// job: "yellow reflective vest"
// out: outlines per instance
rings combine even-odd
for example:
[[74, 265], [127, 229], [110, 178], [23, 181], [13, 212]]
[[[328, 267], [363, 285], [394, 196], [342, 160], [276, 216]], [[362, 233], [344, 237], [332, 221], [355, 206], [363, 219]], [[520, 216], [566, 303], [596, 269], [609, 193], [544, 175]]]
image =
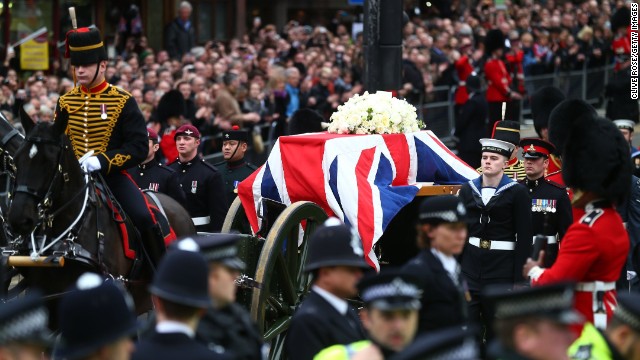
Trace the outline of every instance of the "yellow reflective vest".
[[348, 344], [334, 345], [324, 349], [316, 355], [315, 354], [314, 360], [348, 360], [359, 351], [365, 348], [372, 343], [368, 340], [364, 340]]

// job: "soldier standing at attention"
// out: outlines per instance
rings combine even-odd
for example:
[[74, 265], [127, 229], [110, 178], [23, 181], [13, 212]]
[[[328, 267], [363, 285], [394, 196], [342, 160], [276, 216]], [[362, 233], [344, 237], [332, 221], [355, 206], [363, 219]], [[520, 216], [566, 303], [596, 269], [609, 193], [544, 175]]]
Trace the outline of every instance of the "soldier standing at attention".
[[238, 242], [241, 237], [235, 234], [209, 234], [211, 235], [193, 237], [209, 266], [209, 293], [212, 304], [198, 324], [196, 332], [196, 339], [205, 344], [214, 350], [220, 347], [224, 348], [224, 353], [238, 360], [260, 360], [262, 356], [262, 337], [247, 311], [240, 305], [235, 302], [237, 288], [236, 281], [245, 268], [245, 264], [238, 256]]
[[229, 208], [237, 196], [237, 185], [255, 171], [257, 167], [250, 163], [246, 162], [244, 157], [248, 147], [249, 136], [248, 131], [242, 130], [235, 124], [232, 129], [223, 132], [223, 141], [222, 148], [223, 156], [225, 161], [216, 165], [223, 178], [225, 191], [228, 204], [227, 209]]
[[198, 232], [213, 232], [220, 231], [226, 215], [227, 203], [222, 178], [219, 171], [215, 167], [199, 157], [198, 150], [200, 142], [200, 132], [194, 125], [183, 125], [176, 132], [174, 136], [179, 155], [177, 160], [168, 166], [178, 173], [178, 180], [187, 198], [185, 205]]
[[550, 143], [541, 139], [533, 138], [526, 138], [521, 140], [520, 145], [523, 150], [526, 178], [520, 182], [527, 187], [531, 196], [532, 226], [534, 238], [539, 235], [546, 237], [545, 258], [545, 266], [549, 267], [554, 263], [557, 256], [559, 244], [566, 231], [571, 224], [573, 219], [570, 201], [565, 186], [544, 178], [545, 171], [548, 167], [550, 155], [555, 151], [555, 147]]
[[149, 149], [147, 157], [142, 163], [135, 167], [128, 170], [129, 174], [137, 184], [140, 189], [145, 190], [150, 190], [154, 192], [160, 192], [170, 196], [183, 206], [186, 202], [186, 197], [178, 182], [177, 175], [175, 171], [156, 160], [155, 156], [159, 148], [159, 138], [157, 133], [151, 129], [147, 129], [149, 140]]
[[105, 81], [105, 73], [107, 66], [107, 53], [99, 30], [94, 28], [81, 28], [68, 31], [66, 40], [67, 50], [65, 56], [71, 58], [74, 78], [79, 83], [73, 89], [60, 97], [57, 104], [54, 122], [64, 124], [75, 154], [78, 160], [91, 150], [94, 154], [83, 161], [82, 166], [89, 172], [99, 171], [104, 177], [106, 183], [124, 210], [139, 230], [151, 262], [155, 265], [164, 252], [165, 248], [164, 238], [159, 227], [154, 221], [141, 191], [125, 170], [136, 166], [146, 158], [148, 151], [148, 137], [144, 118], [131, 94]]
[[356, 285], [363, 275], [363, 271], [370, 268], [364, 259], [364, 252], [360, 239], [355, 231], [335, 218], [329, 218], [310, 238], [305, 271], [311, 272], [313, 285], [311, 290], [293, 315], [285, 342], [285, 349], [290, 359], [303, 360], [310, 360], [324, 348], [338, 344], [349, 344], [367, 338], [358, 315], [345, 299], [356, 296], [358, 292]]

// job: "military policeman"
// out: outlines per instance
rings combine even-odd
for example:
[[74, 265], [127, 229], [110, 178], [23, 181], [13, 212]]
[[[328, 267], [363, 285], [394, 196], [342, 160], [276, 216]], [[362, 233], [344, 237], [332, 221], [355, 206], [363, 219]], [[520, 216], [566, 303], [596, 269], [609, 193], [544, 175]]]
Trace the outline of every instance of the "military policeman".
[[149, 149], [147, 157], [142, 163], [135, 167], [128, 170], [129, 174], [136, 183], [140, 189], [163, 193], [170, 196], [182, 205], [186, 204], [186, 198], [178, 181], [176, 172], [172, 169], [164, 165], [156, 160], [156, 154], [159, 149], [159, 138], [157, 133], [151, 129], [147, 129], [149, 141]]
[[379, 274], [371, 273], [358, 283], [358, 290], [361, 298], [364, 303], [364, 307], [360, 314], [364, 326], [371, 339], [344, 345], [334, 345], [325, 349], [315, 356], [313, 360], [334, 360], [351, 359], [359, 352], [370, 346], [377, 349], [382, 358], [386, 358], [402, 350], [413, 341], [418, 325], [418, 311], [421, 306], [420, 300], [422, 293], [418, 277], [406, 271], [392, 270], [383, 271]]
[[194, 125], [183, 125], [176, 131], [174, 136], [179, 155], [177, 160], [168, 166], [178, 173], [178, 180], [187, 198], [185, 206], [190, 215], [197, 230], [201, 232], [213, 232], [220, 231], [226, 215], [227, 203], [221, 174], [215, 167], [199, 157], [198, 150], [200, 142], [200, 132]]
[[238, 258], [237, 244], [240, 238], [237, 234], [211, 234], [204, 236], [198, 236], [193, 238], [200, 248], [201, 252], [209, 264], [209, 294], [211, 298], [212, 304], [199, 323], [196, 333], [196, 339], [214, 349], [221, 347], [225, 349], [225, 353], [236, 359], [242, 360], [261, 359], [262, 355], [262, 338], [256, 326], [245, 309], [235, 302], [237, 289], [236, 281], [245, 267], [244, 262]]
[[223, 178], [225, 188], [225, 192], [228, 203], [227, 210], [237, 196], [237, 185], [255, 171], [258, 168], [252, 164], [247, 162], [244, 157], [247, 150], [249, 138], [248, 131], [242, 130], [235, 124], [232, 129], [223, 132], [223, 143], [222, 148], [223, 156], [225, 161], [216, 165]]
[[227, 359], [224, 355], [216, 353], [195, 340], [195, 332], [198, 322], [205, 312], [211, 301], [208, 295], [207, 264], [202, 255], [198, 253], [199, 249], [195, 242], [183, 240], [173, 249], [168, 252], [162, 260], [151, 284], [150, 290], [157, 317], [154, 332], [138, 343], [132, 357], [133, 360], [156, 359], [160, 360], [189, 359], [195, 360], [216, 359]]
[[[151, 261], [155, 264], [164, 252], [165, 244], [159, 225], [155, 224], [143, 195], [136, 184], [126, 173], [126, 169], [136, 166], [146, 158], [148, 151], [148, 137], [144, 118], [131, 94], [106, 82], [105, 75], [107, 64], [107, 53], [99, 30], [95, 28], [78, 28], [68, 32], [66, 41], [67, 49], [65, 56], [70, 58], [74, 76], [79, 84], [58, 99], [54, 121], [65, 128], [77, 159], [83, 159], [82, 166], [89, 172], [100, 171], [109, 187], [122, 207], [141, 233], [147, 251], [151, 256]], [[83, 158], [84, 155], [91, 152], [92, 156]]]
[[54, 351], [54, 359], [100, 359], [104, 360], [113, 359], [121, 359], [126, 360], [130, 358], [134, 346], [131, 338], [138, 329], [138, 325], [133, 306], [133, 301], [122, 285], [110, 280], [106, 281], [98, 275], [93, 273], [85, 273], [79, 277], [74, 288], [63, 296], [59, 305], [58, 314], [60, 325], [60, 340]]
[[364, 251], [359, 237], [355, 231], [336, 218], [329, 218], [309, 239], [308, 255], [305, 271], [312, 274], [312, 289], [293, 315], [285, 344], [285, 349], [290, 359], [309, 360], [324, 348], [337, 344], [347, 344], [366, 339], [366, 335], [357, 314], [345, 299], [357, 296], [357, 284], [363, 274], [364, 269], [370, 268], [364, 259]]
[[556, 149], [551, 143], [537, 138], [526, 138], [521, 140], [520, 145], [523, 151], [526, 179], [519, 181], [527, 187], [531, 198], [532, 226], [534, 238], [540, 235], [546, 237], [545, 256], [545, 267], [551, 266], [557, 256], [559, 243], [573, 220], [570, 201], [565, 187], [543, 177], [549, 164], [549, 157]]
[[40, 292], [34, 290], [25, 296], [6, 303], [0, 303], [0, 359], [11, 360], [38, 360], [42, 359], [45, 352], [52, 340], [52, 336], [47, 327], [49, 316], [48, 312], [44, 305]]

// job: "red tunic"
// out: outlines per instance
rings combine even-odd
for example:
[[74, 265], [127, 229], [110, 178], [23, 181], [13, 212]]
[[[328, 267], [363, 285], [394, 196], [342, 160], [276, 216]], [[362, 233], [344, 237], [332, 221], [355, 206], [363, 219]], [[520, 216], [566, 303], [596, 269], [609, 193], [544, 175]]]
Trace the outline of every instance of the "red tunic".
[[501, 59], [493, 58], [486, 62], [484, 67], [485, 77], [486, 78], [488, 87], [486, 93], [486, 98], [488, 102], [505, 102], [509, 101], [508, 94], [510, 90], [509, 85], [511, 82], [511, 78], [506, 69], [505, 65]]
[[627, 31], [625, 35], [616, 37], [612, 43], [612, 49], [614, 54], [615, 60], [615, 65], [614, 70], [617, 71], [621, 69], [622, 64], [629, 60], [629, 58], [631, 51], [631, 27], [628, 27]]
[[[552, 154], [549, 157], [549, 162], [548, 167], [546, 173], [547, 171], [548, 176], [561, 170], [562, 168], [562, 162], [560, 158]], [[560, 181], [556, 181], [557, 183], [564, 184], [560, 175]]]
[[[587, 210], [574, 208], [574, 223], [570, 226], [562, 240], [557, 259], [553, 266], [532, 279], [532, 285], [541, 285], [565, 281], [572, 281], [580, 283], [599, 281], [610, 283], [617, 281], [625, 264], [629, 248], [629, 239], [621, 218], [613, 207], [588, 207]], [[589, 321], [593, 323], [594, 319], [593, 304], [593, 293], [586, 291], [576, 291], [576, 309]], [[605, 292], [604, 303], [605, 309], [609, 320], [616, 303], [616, 290], [609, 290]]]
[[459, 79], [459, 83], [454, 96], [455, 104], [462, 105], [466, 103], [469, 98], [468, 89], [467, 91], [466, 82], [467, 78], [473, 73], [473, 68], [471, 64], [467, 55], [462, 55], [454, 64]]
[[510, 74], [516, 74], [515, 84], [518, 92], [524, 95], [525, 91], [524, 75], [523, 68], [523, 63], [524, 53], [522, 50], [518, 50], [514, 53], [509, 53], [505, 56], [507, 61], [506, 65]]

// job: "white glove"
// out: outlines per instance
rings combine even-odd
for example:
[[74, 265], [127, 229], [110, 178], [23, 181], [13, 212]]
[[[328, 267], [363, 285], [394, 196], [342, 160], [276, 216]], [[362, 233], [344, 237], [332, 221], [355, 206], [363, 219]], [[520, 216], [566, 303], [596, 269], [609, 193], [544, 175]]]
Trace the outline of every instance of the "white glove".
[[99, 159], [95, 156], [91, 156], [84, 160], [81, 164], [81, 165], [85, 171], [90, 172], [97, 171], [101, 169], [101, 165]]

